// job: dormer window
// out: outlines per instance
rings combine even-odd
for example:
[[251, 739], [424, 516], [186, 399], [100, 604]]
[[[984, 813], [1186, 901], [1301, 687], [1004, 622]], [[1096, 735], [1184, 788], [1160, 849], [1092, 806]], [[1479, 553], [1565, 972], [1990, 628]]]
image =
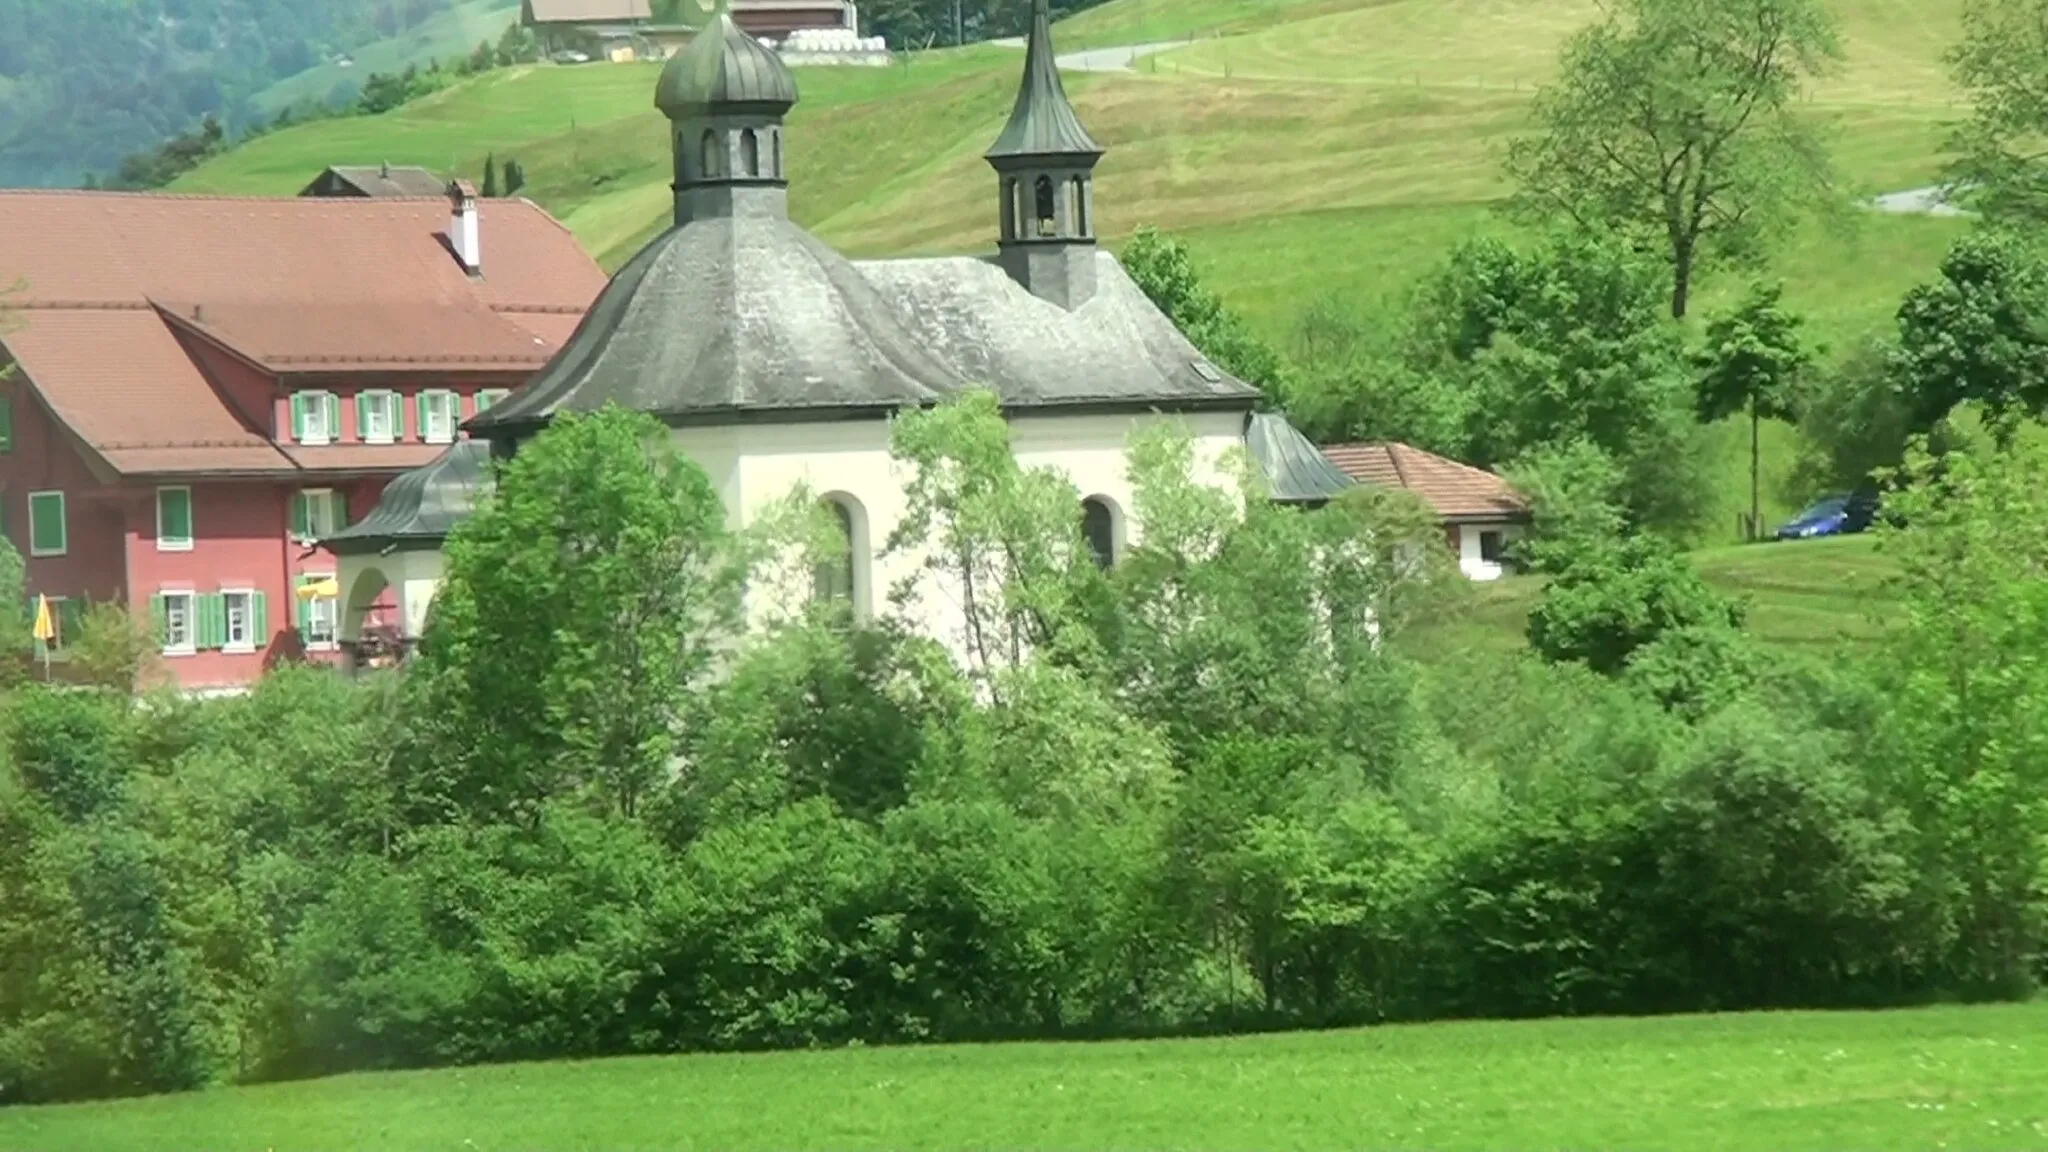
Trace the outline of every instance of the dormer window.
[[418, 396], [418, 421], [421, 437], [427, 443], [447, 444], [453, 441], [459, 417], [459, 402], [457, 393], [446, 390], [427, 390]]
[[362, 442], [374, 444], [389, 444], [398, 439], [402, 431], [400, 410], [396, 393], [384, 390], [358, 392], [356, 403], [357, 435]]
[[290, 401], [293, 440], [299, 444], [316, 446], [330, 444], [337, 438], [339, 425], [339, 399], [332, 393], [321, 391], [301, 391], [293, 394]]

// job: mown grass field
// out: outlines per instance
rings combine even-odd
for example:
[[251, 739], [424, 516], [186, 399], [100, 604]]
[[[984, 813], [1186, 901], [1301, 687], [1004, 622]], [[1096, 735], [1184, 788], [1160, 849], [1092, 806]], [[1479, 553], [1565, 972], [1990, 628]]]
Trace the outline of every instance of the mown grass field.
[[[1193, 38], [1187, 46], [1138, 60], [1130, 73], [1069, 74], [1066, 84], [1090, 130], [1110, 148], [1097, 181], [1098, 226], [1113, 245], [1142, 223], [1186, 237], [1205, 276], [1272, 341], [1289, 343], [1302, 310], [1324, 296], [1368, 306], [1398, 294], [1474, 230], [1505, 228], [1490, 209], [1504, 191], [1497, 160], [1507, 139], [1525, 125], [1529, 94], [1552, 75], [1558, 44], [1597, 13], [1595, 0], [1112, 0], [1062, 23], [1055, 33], [1064, 49]], [[263, 137], [188, 174], [179, 190], [286, 195], [330, 163], [410, 163], [479, 177], [487, 153], [516, 156], [530, 175], [525, 193], [559, 216], [602, 263], [616, 267], [667, 222], [668, 140], [651, 100], [653, 65], [534, 66], [491, 74], [382, 117], [314, 123]], [[893, 69], [802, 68], [789, 148], [792, 214], [832, 244], [861, 256], [986, 249], [994, 234], [993, 180], [980, 156], [1007, 114], [1022, 57], [1013, 48], [981, 46], [911, 55]], [[1843, 64], [1814, 90], [1808, 113], [1831, 132], [1845, 190], [1858, 197], [1926, 184], [1940, 172], [1945, 125], [1959, 114], [1940, 57], [1956, 33], [1960, 0], [1835, 0], [1846, 44]], [[1792, 236], [1772, 263], [1819, 340], [1838, 351], [1887, 324], [1902, 292], [1931, 276], [1943, 250], [1965, 227], [1956, 221], [1852, 211]], [[1747, 500], [1746, 447], [1731, 433], [1712, 527], [1724, 539]], [[1702, 283], [1696, 312], [1708, 313], [1740, 290], [1739, 278], [1721, 274]], [[1767, 518], [1789, 513], [1799, 494], [1767, 483]], [[1788, 470], [1786, 453], [1772, 453], [1773, 478]]]
[[[1899, 604], [1892, 582], [1897, 565], [1879, 549], [1877, 538], [1867, 534], [1850, 537], [1715, 547], [1692, 553], [1691, 558], [1711, 588], [1747, 605], [1746, 629], [1762, 643], [1784, 650], [1818, 655], [1880, 639]], [[1525, 648], [1527, 615], [1542, 590], [1542, 577], [1522, 575], [1478, 585], [1462, 609], [1422, 631], [1420, 650], [1440, 654], [1472, 649], [1505, 650]]]
[[111, 1103], [0, 1110], [0, 1147], [12, 1152], [141, 1152], [173, 1147], [225, 1152], [531, 1152], [586, 1152], [1010, 1148], [1262, 1150], [1345, 1148], [1513, 1149], [1616, 1148], [1710, 1152], [1797, 1148], [2014, 1152], [2048, 1146], [2048, 1003], [1867, 1013], [1805, 1013], [1399, 1026], [1344, 1032], [1144, 1043], [1044, 1044], [637, 1059], [371, 1075]]

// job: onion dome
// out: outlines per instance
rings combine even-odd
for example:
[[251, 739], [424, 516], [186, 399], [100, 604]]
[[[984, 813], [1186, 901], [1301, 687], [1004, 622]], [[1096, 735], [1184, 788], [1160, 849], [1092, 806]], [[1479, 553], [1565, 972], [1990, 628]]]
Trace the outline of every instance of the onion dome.
[[793, 75], [778, 55], [739, 27], [722, 4], [690, 42], [665, 65], [657, 85], [655, 104], [670, 120], [728, 112], [782, 115], [799, 99]]

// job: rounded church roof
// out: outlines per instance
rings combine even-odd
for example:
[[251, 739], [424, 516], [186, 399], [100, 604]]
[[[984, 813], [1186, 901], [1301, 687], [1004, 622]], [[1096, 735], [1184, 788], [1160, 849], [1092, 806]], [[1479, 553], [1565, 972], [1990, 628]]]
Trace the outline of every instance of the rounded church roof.
[[517, 435], [547, 422], [560, 411], [594, 411], [608, 402], [673, 421], [744, 418], [744, 414], [894, 409], [932, 402], [967, 386], [961, 375], [935, 356], [867, 279], [842, 256], [782, 216], [748, 215], [701, 218], [662, 234], [619, 271], [550, 364], [513, 395], [474, 417], [464, 426], [485, 436]]
[[670, 119], [722, 110], [785, 112], [798, 101], [794, 76], [780, 57], [739, 27], [723, 4], [688, 44], [667, 62], [657, 84], [655, 104]]
[[387, 484], [376, 506], [362, 520], [320, 541], [321, 545], [338, 556], [381, 551], [387, 547], [436, 546], [472, 511], [479, 498], [493, 490], [495, 482], [488, 441], [460, 439], [429, 463], [399, 475]]

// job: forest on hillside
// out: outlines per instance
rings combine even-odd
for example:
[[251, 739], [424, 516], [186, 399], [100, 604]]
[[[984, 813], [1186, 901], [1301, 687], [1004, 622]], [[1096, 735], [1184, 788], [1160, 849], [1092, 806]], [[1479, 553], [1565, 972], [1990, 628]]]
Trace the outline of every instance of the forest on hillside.
[[254, 120], [248, 98], [273, 83], [361, 45], [411, 30], [455, 5], [453, 0], [0, 0], [0, 185], [73, 185], [88, 173], [112, 170], [123, 156], [152, 147], [212, 114], [234, 129]]

